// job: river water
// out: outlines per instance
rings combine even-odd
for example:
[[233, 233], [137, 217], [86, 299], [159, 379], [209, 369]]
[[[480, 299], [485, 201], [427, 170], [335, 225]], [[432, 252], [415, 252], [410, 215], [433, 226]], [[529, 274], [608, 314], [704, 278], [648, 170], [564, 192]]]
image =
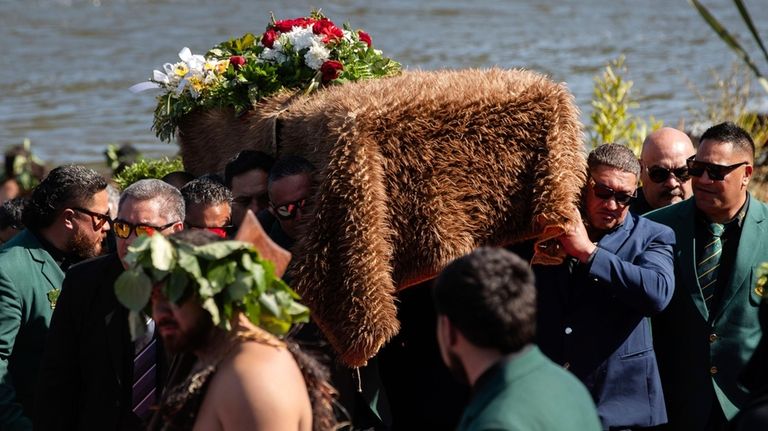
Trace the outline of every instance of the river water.
[[[523, 67], [546, 73], [556, 80], [567, 82], [587, 122], [594, 77], [610, 59], [625, 53], [635, 94], [641, 101], [635, 112], [644, 117], [652, 115], [672, 125], [691, 117], [690, 110], [700, 103], [686, 83], [693, 82], [702, 88], [713, 81], [711, 69], [726, 73], [737, 57], [713, 34], [686, 0], [593, 0], [571, 1], [537, 0], [496, 1], [434, 0], [331, 0], [325, 1], [191, 0], [0, 0], [0, 149], [30, 137], [35, 153], [50, 164], [104, 161], [103, 152], [109, 142], [130, 142], [150, 156], [175, 154], [177, 145], [158, 142], [150, 129], [155, 101], [152, 93], [131, 94], [127, 87], [146, 79], [165, 62], [175, 62], [180, 48], [187, 46], [200, 55], [216, 43], [247, 32], [262, 33], [271, 12], [279, 19], [306, 15], [315, 6], [337, 23], [348, 22], [371, 33], [374, 45], [409, 69], [488, 67]], [[730, 0], [703, 0], [728, 27], [736, 30], [750, 52], [758, 53]], [[758, 29], [768, 41], [768, 8], [763, 0], [747, 0]], [[765, 99], [757, 99], [757, 109], [765, 109]]]

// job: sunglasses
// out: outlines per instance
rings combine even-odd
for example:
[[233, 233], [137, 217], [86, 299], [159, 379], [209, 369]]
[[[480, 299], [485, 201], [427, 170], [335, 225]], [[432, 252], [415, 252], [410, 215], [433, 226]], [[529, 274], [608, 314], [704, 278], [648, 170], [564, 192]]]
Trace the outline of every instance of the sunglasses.
[[91, 217], [92, 224], [94, 230], [99, 230], [107, 223], [112, 223], [111, 217], [107, 214], [103, 214], [94, 212], [83, 208], [77, 207], [73, 207], [72, 210], [78, 212], [85, 214]]
[[602, 184], [598, 183], [593, 180], [594, 184], [593, 188], [593, 192], [596, 197], [600, 199], [605, 200], [613, 199], [617, 204], [622, 206], [626, 206], [632, 203], [636, 198], [636, 193], [630, 194], [623, 192], [618, 192], [611, 188]]
[[696, 177], [701, 177], [705, 170], [712, 181], [723, 181], [728, 174], [742, 165], [746, 165], [750, 162], [746, 162], [746, 161], [727, 166], [694, 160], [695, 154], [686, 160], [689, 174]]
[[276, 207], [272, 206], [274, 210], [277, 217], [281, 220], [289, 220], [294, 219], [298, 210], [304, 208], [306, 204], [306, 199], [301, 199], [296, 201], [287, 203]]
[[255, 201], [258, 208], [266, 208], [269, 204], [269, 199], [268, 194], [264, 193], [259, 195], [253, 196], [241, 196], [232, 200], [233, 204], [238, 205], [244, 208], [249, 207]]
[[666, 181], [670, 176], [670, 175], [674, 175], [680, 182], [687, 182], [690, 178], [689, 172], [687, 166], [677, 168], [669, 169], [657, 166], [653, 166], [648, 169], [649, 178], [656, 183], [662, 183]]
[[227, 231], [233, 227], [232, 225], [227, 225], [219, 227], [198, 226], [190, 224], [185, 222], [185, 229], [204, 229], [209, 231], [213, 233], [222, 238], [226, 238], [227, 234]]
[[137, 236], [144, 235], [150, 236], [157, 232], [163, 231], [179, 222], [172, 222], [162, 226], [155, 226], [147, 224], [134, 224], [120, 220], [115, 220], [112, 225], [113, 230], [117, 238], [128, 239], [133, 231]]

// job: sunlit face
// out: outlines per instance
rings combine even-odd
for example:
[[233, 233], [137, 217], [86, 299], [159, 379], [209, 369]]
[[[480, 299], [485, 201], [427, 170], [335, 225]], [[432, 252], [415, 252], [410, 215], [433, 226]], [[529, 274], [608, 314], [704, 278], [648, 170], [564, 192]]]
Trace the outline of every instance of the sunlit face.
[[250, 209], [255, 215], [268, 207], [269, 199], [267, 189], [268, 173], [261, 169], [254, 169], [233, 177], [231, 189], [233, 199], [231, 211], [231, 220], [233, 225], [240, 226], [247, 210]]
[[591, 227], [599, 231], [608, 231], [623, 223], [630, 206], [618, 204], [615, 199], [606, 199], [598, 198], [594, 192], [595, 184], [601, 184], [619, 193], [634, 194], [637, 186], [637, 179], [635, 175], [612, 167], [600, 165], [591, 171], [591, 179], [588, 184], [585, 194], [585, 205], [586, 219]]
[[725, 222], [732, 219], [745, 202], [747, 187], [753, 171], [750, 158], [741, 152], [735, 151], [731, 143], [708, 140], [704, 140], [699, 145], [695, 160], [703, 162], [727, 166], [743, 162], [750, 162], [750, 164], [739, 166], [725, 176], [723, 181], [712, 180], [706, 171], [699, 177], [692, 177], [692, 185], [697, 207], [714, 222]]
[[230, 225], [231, 213], [231, 208], [229, 204], [223, 203], [216, 205], [209, 205], [193, 203], [186, 206], [186, 210], [185, 223], [188, 229], [200, 229], [207, 228], [217, 234], [219, 234]]
[[291, 217], [286, 218], [279, 215], [278, 207], [290, 205], [305, 200], [309, 197], [311, 186], [311, 179], [309, 174], [303, 173], [284, 177], [272, 182], [269, 189], [270, 205], [270, 211], [277, 217], [283, 231], [292, 239], [297, 239], [299, 234], [298, 229], [304, 215], [304, 209], [299, 205], [295, 205]]
[[[124, 200], [118, 211], [118, 217], [115, 219], [136, 225], [143, 224], [153, 226], [164, 226], [171, 222], [177, 222], [159, 232], [166, 236], [183, 229], [183, 222], [180, 220], [170, 220], [171, 215], [163, 212], [161, 199], [137, 200], [129, 197]], [[124, 259], [128, 252], [127, 248], [136, 240], [136, 232], [133, 230], [127, 238], [116, 237], [117, 251], [118, 255], [126, 268], [128, 267]]]
[[182, 300], [180, 304], [171, 303], [161, 292], [157, 287], [153, 289], [151, 298], [152, 306], [152, 317], [155, 322], [158, 333], [163, 339], [165, 348], [174, 353], [189, 352], [197, 350], [205, 346], [213, 325], [210, 314], [203, 309], [194, 296]]
[[666, 180], [658, 183], [651, 179], [650, 172], [659, 168], [670, 170], [686, 169], [686, 159], [696, 153], [690, 142], [676, 140], [666, 143], [659, 143], [655, 145], [649, 145], [644, 148], [641, 160], [642, 167], [641, 176], [644, 196], [651, 208], [655, 209], [682, 201], [692, 196], [691, 178], [681, 179], [670, 173]]
[[[67, 251], [73, 253], [81, 258], [88, 258], [100, 255], [102, 252], [102, 243], [106, 237], [106, 233], [110, 230], [110, 224], [96, 217], [77, 210], [73, 210], [72, 215], [72, 234], [67, 243]], [[92, 201], [89, 205], [83, 207], [83, 209], [97, 214], [108, 214], [109, 209], [108, 194], [106, 190], [102, 190], [94, 195]]]

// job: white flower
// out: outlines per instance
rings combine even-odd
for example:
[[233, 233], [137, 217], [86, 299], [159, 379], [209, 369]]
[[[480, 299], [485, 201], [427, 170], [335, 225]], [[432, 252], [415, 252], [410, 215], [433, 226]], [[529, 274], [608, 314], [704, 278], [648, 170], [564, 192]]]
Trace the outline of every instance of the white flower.
[[188, 47], [184, 47], [179, 53], [180, 59], [185, 63], [186, 63], [190, 70], [197, 71], [202, 70], [205, 63], [205, 58], [201, 55], [193, 55]]
[[304, 27], [300, 27], [294, 26], [291, 31], [283, 34], [295, 51], [299, 51], [303, 49], [311, 47], [314, 43], [316, 38], [313, 32], [312, 26]]
[[287, 57], [281, 50], [275, 49], [265, 48], [262, 52], [259, 57], [264, 60], [273, 61], [277, 63], [281, 63], [286, 61]]
[[344, 29], [342, 31], [344, 41], [350, 43], [354, 43], [355, 41], [353, 34], [351, 31]]
[[304, 59], [307, 66], [315, 70], [319, 70], [322, 65], [330, 56], [330, 52], [322, 43], [314, 43], [312, 45], [304, 56]]

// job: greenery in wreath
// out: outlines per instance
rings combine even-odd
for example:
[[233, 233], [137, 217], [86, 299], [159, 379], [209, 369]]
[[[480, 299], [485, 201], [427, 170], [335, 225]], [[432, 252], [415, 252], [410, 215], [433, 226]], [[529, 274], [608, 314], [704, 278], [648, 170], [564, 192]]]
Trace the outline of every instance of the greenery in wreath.
[[162, 70], [155, 70], [150, 81], [132, 86], [134, 92], [158, 87], [165, 91], [159, 96], [152, 128], [161, 140], [171, 141], [182, 118], [198, 108], [233, 107], [237, 115], [249, 110], [259, 101], [285, 88], [310, 92], [322, 86], [398, 74], [402, 68], [400, 64], [382, 55], [381, 51], [373, 48], [371, 37], [363, 30], [353, 30], [347, 23], [340, 28], [318, 11], [313, 11], [310, 16], [276, 21], [273, 16], [265, 32], [258, 36], [248, 33], [239, 38], [218, 44], [204, 55], [195, 55], [186, 47], [179, 52], [180, 62], [164, 63]]

